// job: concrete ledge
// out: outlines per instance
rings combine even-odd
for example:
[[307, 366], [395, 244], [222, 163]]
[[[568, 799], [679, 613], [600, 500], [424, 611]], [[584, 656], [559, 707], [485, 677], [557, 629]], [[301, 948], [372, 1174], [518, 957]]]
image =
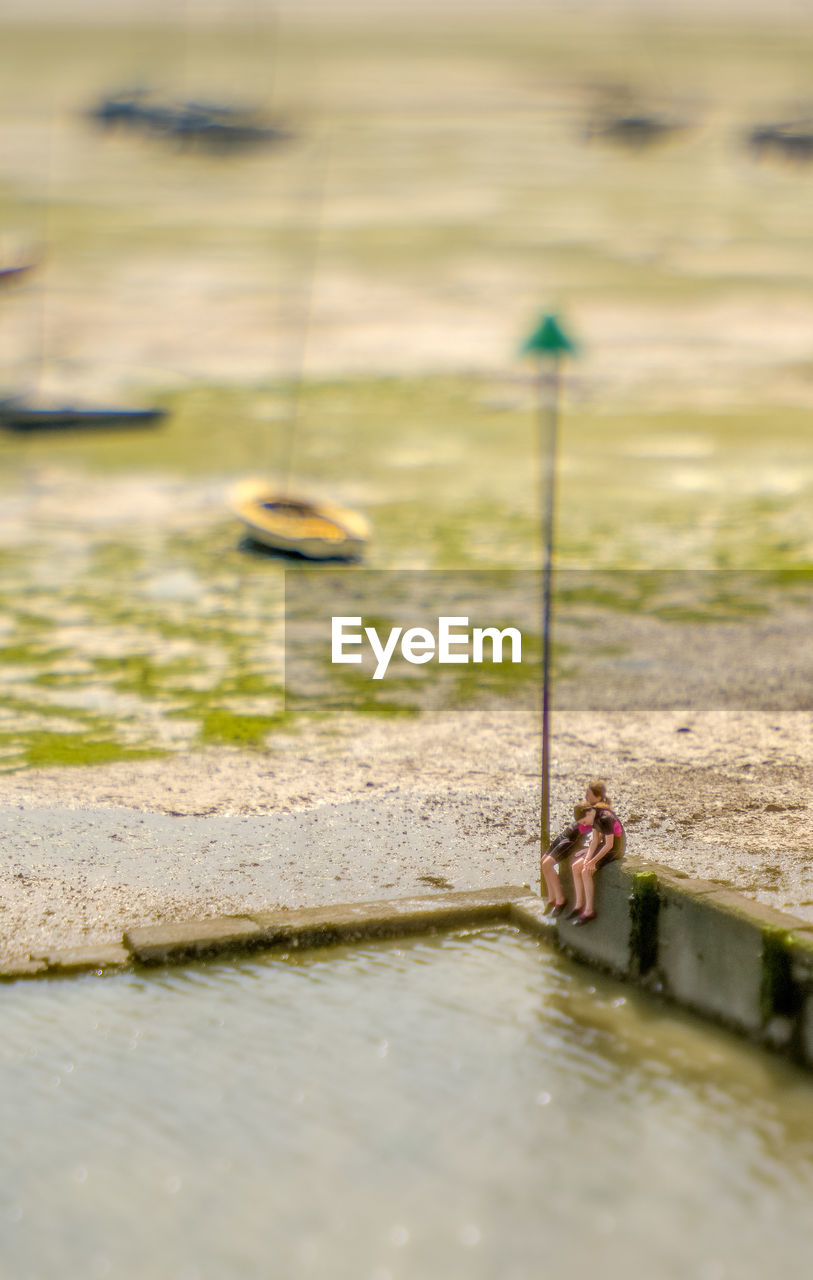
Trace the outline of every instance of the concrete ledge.
[[511, 903], [509, 917], [510, 921], [526, 931], [537, 937], [547, 937], [555, 940], [556, 932], [556, 920], [551, 916], [545, 914], [546, 904], [542, 899], [534, 895], [529, 895], [516, 899]]
[[0, 967], [0, 980], [93, 970], [121, 969], [134, 960], [144, 964], [172, 962], [204, 955], [258, 947], [302, 948], [460, 928], [504, 921], [540, 937], [548, 937], [580, 960], [652, 989], [675, 1003], [728, 1026], [813, 1068], [813, 925], [754, 902], [711, 882], [695, 881], [649, 861], [629, 859], [605, 867], [596, 878], [597, 920], [584, 927], [544, 915], [545, 903], [523, 885], [288, 911], [282, 910], [133, 928], [124, 933], [123, 945], [89, 947], [16, 958]]
[[50, 952], [41, 957], [33, 957], [33, 960], [43, 962], [49, 973], [64, 974], [86, 971], [99, 971], [109, 969], [121, 969], [128, 966], [132, 959], [130, 951], [121, 944], [116, 943], [102, 946], [75, 948], [62, 951]]
[[187, 958], [256, 945], [261, 940], [261, 931], [254, 921], [246, 917], [221, 917], [133, 928], [126, 931], [123, 940], [131, 955], [142, 964], [150, 964], [181, 960]]
[[449, 929], [508, 918], [514, 901], [528, 892], [526, 887], [509, 886], [493, 889], [433, 895], [366, 903], [345, 904], [327, 907], [253, 914], [250, 918], [259, 927], [262, 946], [311, 947], [378, 937], [392, 937]]
[[[730, 892], [722, 886], [719, 882], [689, 877], [685, 874], [663, 866], [651, 860], [625, 858], [623, 865], [633, 871], [640, 872], [651, 871], [656, 875], [660, 886], [664, 888], [670, 887], [679, 892], [686, 887], [690, 887], [693, 894], [717, 893]], [[739, 895], [734, 895], [742, 901], [747, 901]]]
[[631, 920], [628, 901], [632, 890], [633, 868], [622, 862], [612, 862], [595, 876], [595, 898], [597, 918], [583, 927], [561, 915], [556, 922], [558, 944], [566, 952], [621, 977], [629, 976], [632, 969], [631, 946]]
[[557, 940], [562, 949], [585, 962], [642, 985], [680, 1005], [794, 1057], [800, 1063], [813, 1067], [813, 925], [758, 903], [714, 882], [695, 880], [652, 862], [629, 858], [604, 868], [596, 878], [597, 919], [588, 926], [577, 928], [561, 916], [557, 922]]
[[382, 901], [255, 913], [247, 916], [211, 918], [128, 929], [124, 935], [124, 945], [135, 960], [145, 964], [172, 962], [197, 956], [257, 946], [315, 947], [376, 937], [390, 937], [441, 930], [508, 918], [513, 900], [528, 893], [527, 886], [510, 886], [490, 889]]
[[773, 1014], [772, 1007], [766, 1008], [763, 981], [763, 928], [790, 930], [800, 922], [723, 889], [712, 891], [695, 887], [690, 880], [676, 886], [658, 875], [661, 905], [658, 939], [657, 971], [665, 994], [679, 1003], [756, 1037]]
[[36, 959], [26, 956], [9, 960], [0, 966], [0, 980], [7, 981], [13, 981], [19, 978], [26, 978], [40, 975], [46, 972], [48, 963], [43, 959]]

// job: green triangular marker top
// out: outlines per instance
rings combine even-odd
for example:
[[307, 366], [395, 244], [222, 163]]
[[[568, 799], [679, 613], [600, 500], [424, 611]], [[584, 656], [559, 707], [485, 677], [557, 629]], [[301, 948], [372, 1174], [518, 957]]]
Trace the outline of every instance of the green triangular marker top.
[[564, 331], [554, 315], [546, 315], [523, 344], [521, 349], [522, 353], [528, 354], [556, 356], [565, 353], [574, 353], [576, 349], [574, 344]]

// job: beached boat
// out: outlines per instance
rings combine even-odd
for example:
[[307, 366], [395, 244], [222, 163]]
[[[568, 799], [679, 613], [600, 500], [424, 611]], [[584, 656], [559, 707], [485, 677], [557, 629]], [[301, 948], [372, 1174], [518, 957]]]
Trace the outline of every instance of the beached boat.
[[[299, 364], [290, 393], [281, 436], [283, 461], [279, 469], [280, 480], [274, 485], [264, 478], [248, 477], [234, 484], [229, 494], [232, 508], [243, 524], [252, 542], [275, 552], [303, 557], [315, 561], [352, 561], [361, 557], [371, 532], [368, 522], [361, 514], [333, 503], [299, 496], [293, 492], [294, 448], [299, 425], [299, 408], [307, 319], [311, 311], [312, 273], [317, 255], [312, 248], [310, 256], [311, 274], [304, 286], [305, 304], [302, 309], [303, 333], [299, 350]], [[319, 199], [323, 199], [325, 186], [324, 175], [318, 189]], [[315, 234], [321, 218], [311, 218]]]
[[0, 427], [13, 432], [22, 433], [84, 429], [103, 429], [144, 427], [157, 425], [166, 417], [166, 411], [158, 408], [134, 409], [107, 407], [99, 408], [57, 404], [53, 405], [32, 403], [20, 397], [15, 397], [0, 401]]
[[[45, 346], [45, 321], [46, 299], [43, 286], [43, 299], [40, 311], [40, 350], [33, 372], [26, 380], [27, 392], [0, 397], [0, 428], [17, 433], [52, 432], [95, 429], [133, 428], [155, 426], [166, 417], [166, 410], [157, 407], [135, 408], [89, 403], [67, 403], [52, 392], [43, 390], [43, 380], [47, 365]], [[33, 262], [20, 262], [17, 266], [7, 268], [0, 273], [0, 284], [4, 275], [18, 276], [32, 270]]]
[[346, 560], [360, 558], [369, 537], [370, 529], [367, 520], [357, 512], [328, 503], [302, 500], [274, 489], [266, 479], [247, 479], [237, 483], [230, 492], [231, 505], [254, 541], [274, 551], [301, 556], [313, 560]]

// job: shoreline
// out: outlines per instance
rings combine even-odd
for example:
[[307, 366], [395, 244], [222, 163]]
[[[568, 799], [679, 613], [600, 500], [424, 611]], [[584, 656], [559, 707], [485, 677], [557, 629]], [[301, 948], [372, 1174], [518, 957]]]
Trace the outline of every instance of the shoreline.
[[[20, 772], [0, 776], [0, 817], [6, 873], [0, 937], [0, 962], [50, 950], [118, 942], [125, 927], [260, 910], [306, 907], [525, 883], [538, 893], [539, 746], [534, 714], [504, 707], [424, 716], [399, 725], [352, 718], [270, 736], [267, 752], [218, 749], [135, 762]], [[628, 855], [731, 888], [762, 904], [813, 922], [813, 838], [810, 821], [813, 731], [806, 713], [717, 712], [691, 713], [675, 711], [596, 718], [572, 713], [553, 733], [552, 810], [555, 828], [564, 824], [588, 777], [604, 776], [628, 830]]]

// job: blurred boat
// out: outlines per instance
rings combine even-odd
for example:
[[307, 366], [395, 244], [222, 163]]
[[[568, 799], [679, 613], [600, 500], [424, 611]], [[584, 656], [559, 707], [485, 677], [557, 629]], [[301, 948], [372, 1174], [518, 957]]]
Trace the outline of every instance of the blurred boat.
[[33, 269], [33, 263], [23, 263], [16, 265], [8, 266], [0, 268], [0, 286], [11, 283], [23, 276]]
[[746, 136], [746, 144], [755, 159], [762, 160], [767, 154], [795, 161], [813, 161], [813, 122], [809, 118], [802, 120], [756, 124], [750, 128]]
[[221, 119], [189, 106], [179, 110], [167, 131], [181, 144], [196, 145], [213, 152], [225, 152], [286, 141], [292, 136], [289, 132], [277, 126], [273, 126], [248, 118]]
[[40, 431], [58, 431], [82, 429], [102, 429], [144, 427], [158, 425], [166, 416], [166, 411], [160, 408], [132, 409], [113, 407], [87, 407], [74, 405], [33, 403], [22, 397], [13, 397], [0, 401], [0, 427], [15, 433], [30, 433]]
[[90, 112], [90, 117], [105, 128], [120, 127], [170, 139], [187, 146], [196, 145], [211, 151], [224, 152], [288, 140], [292, 134], [278, 125], [272, 125], [258, 109], [239, 105], [204, 101], [166, 101], [152, 96], [144, 89], [134, 89], [103, 97]]
[[[96, 405], [91, 402], [67, 403], [44, 389], [44, 377], [47, 366], [47, 357], [45, 349], [45, 320], [46, 302], [45, 287], [43, 283], [43, 297], [39, 315], [39, 350], [34, 373], [24, 383], [26, 390], [0, 398], [0, 428], [15, 433], [51, 432], [96, 429], [110, 429], [144, 427], [158, 425], [166, 416], [166, 410], [157, 407], [133, 408], [105, 405]], [[34, 264], [28, 261], [7, 269], [15, 278], [30, 270]]]
[[671, 138], [689, 128], [685, 121], [658, 114], [638, 112], [606, 116], [593, 122], [587, 127], [586, 134], [587, 139], [600, 138], [616, 144], [633, 148], [641, 148], [648, 147]]
[[140, 127], [143, 123], [143, 116], [146, 99], [146, 91], [139, 88], [104, 96], [89, 112], [90, 118], [105, 128], [120, 127]]
[[301, 500], [275, 490], [264, 479], [247, 479], [236, 483], [230, 494], [231, 505], [253, 540], [274, 551], [297, 555], [314, 560], [352, 560], [361, 556], [370, 534], [370, 528], [366, 519], [357, 512], [328, 503]]

